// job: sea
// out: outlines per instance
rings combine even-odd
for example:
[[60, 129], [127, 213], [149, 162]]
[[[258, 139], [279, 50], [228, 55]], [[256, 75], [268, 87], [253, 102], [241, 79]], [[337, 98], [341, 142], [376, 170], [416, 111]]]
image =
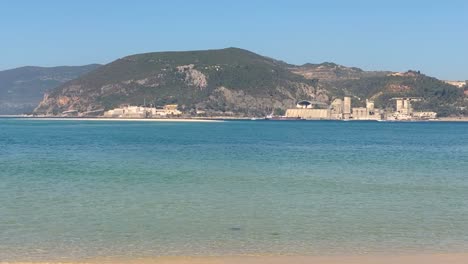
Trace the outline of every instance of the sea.
[[163, 122], [60, 120], [42, 120], [2, 118], [0, 122], [0, 261], [63, 261], [107, 257], [264, 255], [350, 255], [373, 254], [451, 253], [468, 252], [468, 123], [432, 122], [253, 121], [197, 122]]

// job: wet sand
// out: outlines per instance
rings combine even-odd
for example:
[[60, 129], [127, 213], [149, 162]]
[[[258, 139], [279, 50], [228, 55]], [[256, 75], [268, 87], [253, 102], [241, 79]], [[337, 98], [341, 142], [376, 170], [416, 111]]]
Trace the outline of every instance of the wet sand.
[[410, 255], [389, 255], [357, 256], [250, 256], [216, 257], [167, 257], [143, 258], [127, 259], [123, 258], [115, 259], [114, 258], [108, 259], [104, 258], [78, 262], [0, 262], [2, 264], [10, 263], [21, 264], [60, 264], [64, 263], [75, 264], [464, 264], [468, 263], [468, 253], [455, 254], [432, 254]]

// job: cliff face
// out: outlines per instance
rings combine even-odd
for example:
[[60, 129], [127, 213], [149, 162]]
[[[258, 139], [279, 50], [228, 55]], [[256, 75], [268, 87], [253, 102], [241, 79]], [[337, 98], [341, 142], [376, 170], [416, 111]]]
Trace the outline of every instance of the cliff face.
[[84, 66], [74, 66], [70, 67], [66, 66], [56, 67], [23, 67], [4, 71], [0, 71], [0, 114], [21, 114], [27, 112], [31, 112], [43, 98], [45, 92], [82, 75], [95, 69], [100, 65], [93, 64]]
[[294, 106], [298, 99], [314, 99], [322, 101], [330, 100], [326, 91], [322, 88], [316, 80], [311, 80], [290, 72], [285, 63], [261, 56], [248, 51], [234, 48], [229, 49], [186, 52], [168, 52], [141, 54], [126, 57], [115, 61], [77, 79], [64, 84], [46, 95], [34, 112], [41, 114], [57, 114], [74, 109], [81, 113], [102, 108], [107, 109], [116, 107], [122, 104], [141, 104], [145, 101], [155, 105], [162, 105], [170, 103], [178, 103], [185, 112], [203, 109], [214, 114], [221, 114], [227, 112], [233, 112], [240, 115], [263, 115], [269, 113], [276, 108], [286, 108]]

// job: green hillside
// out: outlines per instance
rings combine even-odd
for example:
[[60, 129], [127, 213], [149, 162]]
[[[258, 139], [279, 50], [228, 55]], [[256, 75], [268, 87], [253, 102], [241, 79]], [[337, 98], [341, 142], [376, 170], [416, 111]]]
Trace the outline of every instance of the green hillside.
[[102, 109], [111, 109], [124, 104], [140, 105], [144, 103], [159, 106], [170, 103], [176, 103], [186, 113], [193, 113], [197, 110], [204, 110], [210, 115], [258, 116], [267, 114], [275, 110], [294, 107], [298, 100], [313, 100], [329, 103], [336, 97], [354, 96], [353, 105], [363, 105], [366, 98], [374, 99], [378, 107], [392, 108], [394, 103], [391, 98], [401, 96], [414, 96], [423, 98], [423, 102], [415, 103], [415, 108], [421, 110], [436, 111], [442, 116], [464, 114], [466, 103], [462, 89], [413, 71], [397, 74], [386, 71], [366, 71], [353, 67], [347, 67], [333, 63], [309, 64], [298, 66], [292, 65], [237, 48], [228, 48], [217, 50], [174, 52], [162, 52], [139, 54], [122, 58], [66, 83], [51, 91], [35, 110], [37, 114], [55, 115], [72, 109], [82, 113]]
[[81, 75], [95, 69], [100, 65], [92, 64], [93, 65], [78, 66], [44, 67], [33, 67], [31, 66], [2, 71], [0, 71], [0, 114], [20, 114], [33, 111], [42, 99], [45, 92], [56, 87]]
[[320, 90], [316, 80], [310, 80], [289, 71], [285, 63], [244, 50], [235, 48], [228, 48], [220, 50], [216, 50], [181, 52], [164, 52], [141, 54], [126, 57], [115, 61], [77, 79], [63, 85], [49, 94], [48, 99], [41, 103], [35, 112], [51, 114], [69, 110], [88, 111], [101, 108], [109, 109], [124, 104], [141, 104], [145, 101], [157, 105], [163, 105], [169, 103], [177, 103], [187, 112], [203, 109], [219, 115], [228, 112], [249, 115], [263, 115], [270, 112], [275, 108], [286, 108], [294, 106], [298, 98], [328, 100], [324, 91]]
[[355, 80], [346, 80], [333, 83], [333, 86], [339, 90], [344, 94], [351, 95], [360, 99], [356, 103], [364, 106], [365, 98], [370, 98], [375, 100], [377, 106], [383, 108], [394, 108], [394, 101], [389, 99], [396, 97], [419, 97], [424, 100], [413, 104], [416, 110], [438, 112], [440, 116], [456, 115], [465, 114], [463, 107], [467, 105], [462, 89], [456, 87], [448, 84], [435, 78], [421, 74], [411, 73], [404, 76], [386, 76], [362, 78]]

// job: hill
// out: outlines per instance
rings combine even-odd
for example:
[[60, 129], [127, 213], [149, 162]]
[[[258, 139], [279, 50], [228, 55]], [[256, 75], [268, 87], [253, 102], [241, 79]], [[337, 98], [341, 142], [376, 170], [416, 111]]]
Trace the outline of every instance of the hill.
[[353, 67], [348, 67], [329, 62], [318, 64], [314, 64], [308, 63], [300, 66], [296, 66], [290, 67], [291, 71], [295, 73], [303, 76], [309, 79], [318, 79], [322, 81], [329, 82], [340, 80], [358, 79], [362, 78], [371, 77], [378, 77], [385, 76], [392, 73], [388, 71], [365, 71], [359, 68]]
[[115, 61], [77, 79], [66, 83], [48, 94], [45, 100], [36, 108], [36, 113], [55, 114], [70, 110], [77, 110], [81, 112], [91, 111], [102, 108], [108, 109], [124, 104], [141, 104], [145, 101], [157, 105], [163, 105], [169, 103], [177, 103], [186, 112], [202, 109], [214, 114], [224, 114], [232, 112], [241, 115], [264, 115], [276, 108], [286, 108], [294, 106], [298, 98], [328, 101], [325, 91], [321, 90], [316, 80], [307, 79], [290, 71], [286, 63], [269, 58], [244, 50], [236, 48], [229, 48], [218, 50], [175, 52], [161, 52], [133, 55]]
[[52, 89], [83, 74], [92, 71], [101, 65], [93, 64], [92, 65], [80, 66], [43, 67], [36, 67], [28, 66], [4, 71], [0, 71], [0, 114], [20, 114], [33, 111], [42, 99], [45, 91]]
[[462, 89], [417, 72], [395, 73], [387, 71], [366, 71], [353, 67], [347, 67], [333, 63], [293, 65], [237, 48], [229, 48], [217, 50], [174, 52], [159, 52], [133, 55], [116, 60], [76, 79], [68, 82], [49, 92], [35, 110], [37, 114], [55, 115], [72, 109], [82, 113], [102, 109], [110, 109], [123, 104], [140, 105], [144, 102], [158, 106], [175, 102], [185, 113], [193, 113], [197, 110], [203, 110], [212, 115], [233, 114], [239, 116], [256, 116], [268, 114], [274, 110], [283, 110], [294, 106], [298, 100], [313, 100], [329, 104], [334, 98], [348, 95], [354, 98], [353, 105], [358, 106], [363, 105], [366, 98], [375, 99], [377, 107], [392, 108], [394, 103], [390, 98], [400, 96], [413, 96], [422, 97], [423, 101], [415, 104], [415, 108], [419, 110], [438, 111], [442, 116], [465, 114], [467, 104]]
[[424, 100], [421, 102], [415, 102], [413, 106], [416, 110], [425, 111], [436, 111], [440, 116], [461, 115], [467, 115], [466, 109], [468, 102], [465, 98], [463, 90], [459, 88], [432, 77], [413, 71], [409, 71], [405, 73], [399, 73], [382, 76], [373, 76], [356, 79], [338, 80], [331, 83], [331, 88], [339, 91], [343, 95], [350, 95], [354, 97], [354, 102], [356, 105], [363, 106], [366, 98], [375, 100], [376, 106], [385, 109], [393, 109], [395, 106], [391, 98], [400, 97], [418, 97]]

